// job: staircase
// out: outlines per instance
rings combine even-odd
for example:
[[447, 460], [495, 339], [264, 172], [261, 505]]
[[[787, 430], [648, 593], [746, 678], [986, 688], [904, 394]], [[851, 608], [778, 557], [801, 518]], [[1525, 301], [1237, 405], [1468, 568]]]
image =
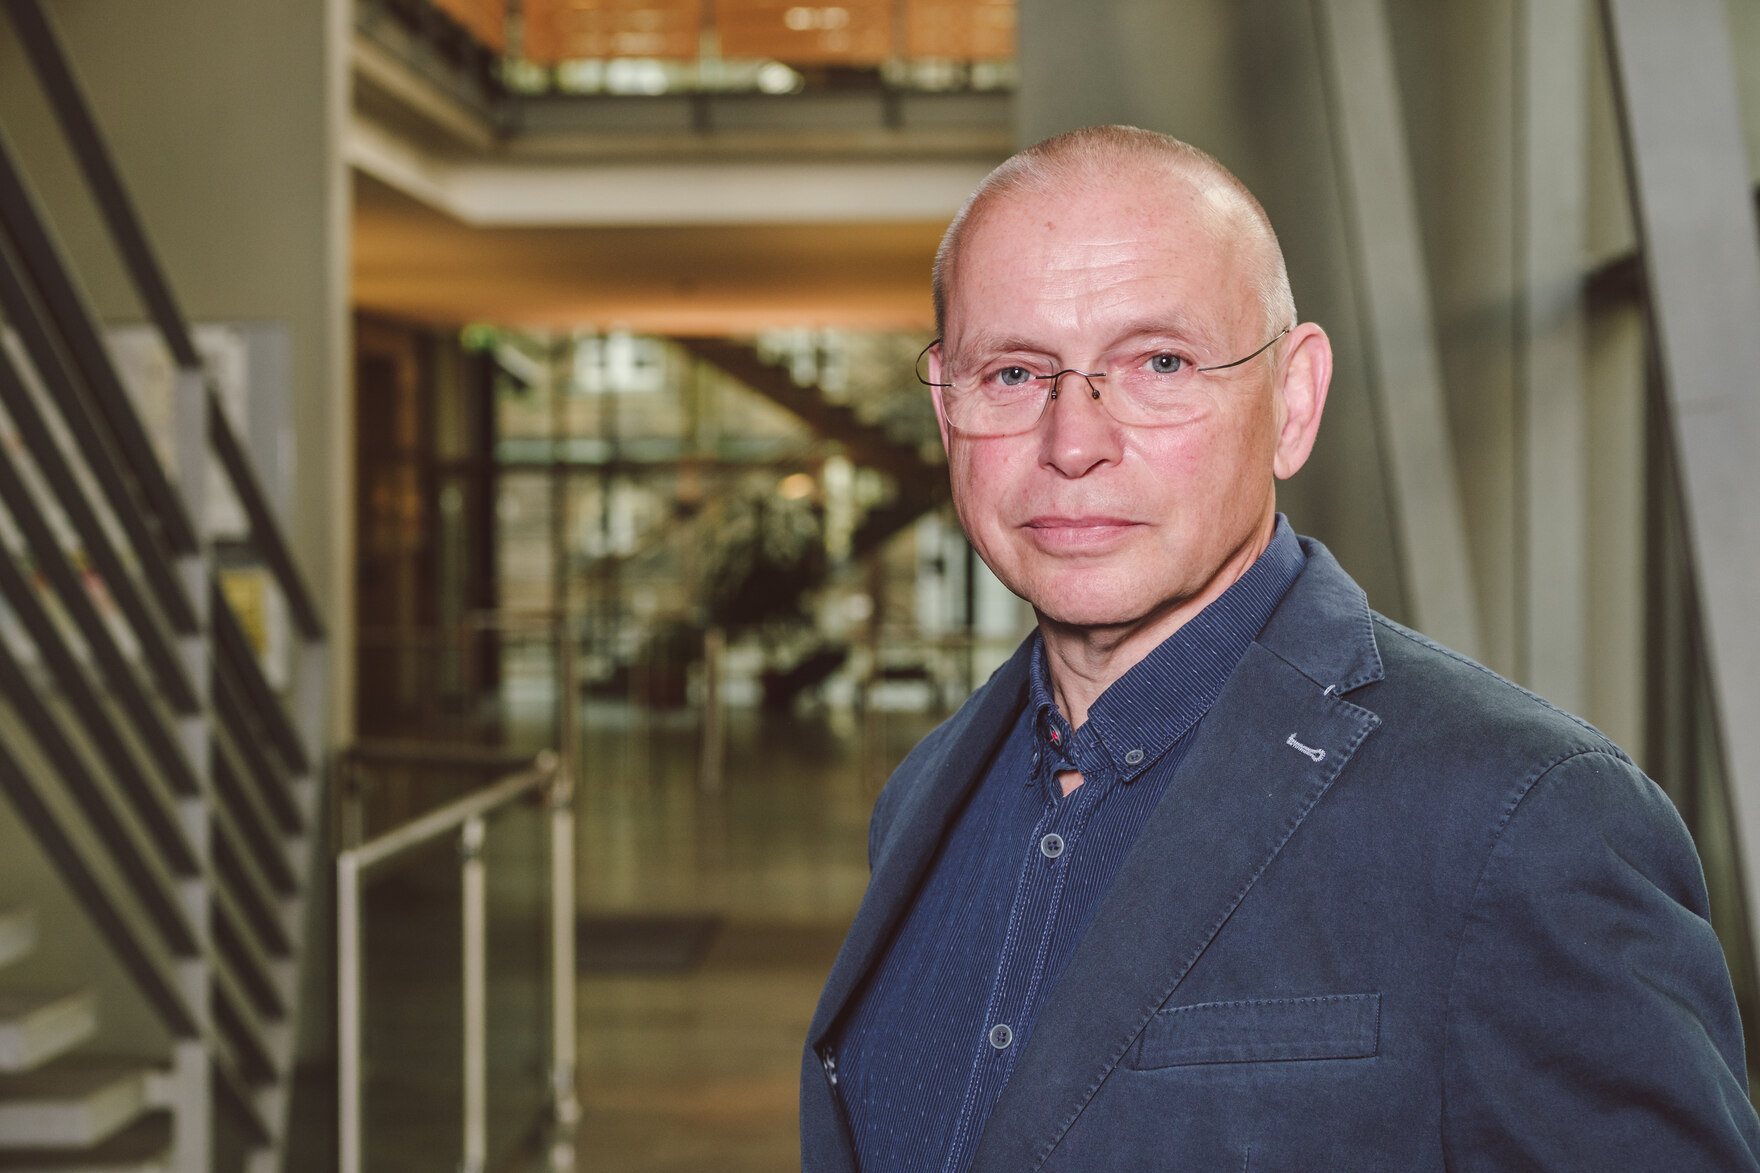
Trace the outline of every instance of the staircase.
[[949, 498], [949, 485], [945, 466], [924, 459], [922, 446], [902, 441], [881, 426], [863, 421], [850, 406], [830, 400], [819, 387], [797, 383], [786, 368], [766, 362], [752, 347], [728, 339], [705, 337], [686, 337], [673, 340], [693, 356], [716, 367], [801, 419], [819, 435], [842, 445], [853, 462], [886, 473], [896, 488], [890, 500], [869, 511], [853, 536], [852, 549], [857, 558], [876, 551], [885, 541]]
[[[97, 1169], [160, 1173], [169, 1169], [171, 1133], [164, 1072], [140, 1061], [99, 1059], [87, 1053], [100, 1024], [97, 998], [90, 989], [73, 988], [27, 994], [0, 994], [0, 1167], [19, 1171]], [[37, 943], [37, 919], [30, 908], [0, 909], [0, 968], [27, 956]]]
[[[327, 665], [323, 624], [55, 35], [37, 0], [0, 0], [0, 36], [17, 36], [170, 369], [167, 414], [143, 414], [30, 186], [30, 168], [0, 136], [0, 543], [0, 919], [0, 1169], [267, 1173], [280, 1167], [286, 1137], [307, 910], [316, 857]], [[288, 616], [290, 652], [274, 684], [264, 666], [267, 636], [247, 630], [225, 589], [243, 581]], [[244, 524], [218, 525], [206, 505], [211, 481], [235, 498]]]

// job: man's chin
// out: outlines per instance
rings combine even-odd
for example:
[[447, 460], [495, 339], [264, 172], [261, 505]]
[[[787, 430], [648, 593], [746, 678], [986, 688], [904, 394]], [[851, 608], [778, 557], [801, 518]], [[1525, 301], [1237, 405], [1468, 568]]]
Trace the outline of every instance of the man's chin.
[[1033, 589], [1018, 592], [1032, 604], [1041, 621], [1071, 629], [1127, 634], [1136, 629], [1157, 628], [1167, 619], [1185, 609], [1198, 590], [1183, 582], [1152, 581], [1140, 565], [1094, 568], [1033, 583]]
[[1097, 595], [1059, 596], [1052, 594], [1042, 600], [1030, 598], [1040, 619], [1063, 627], [1087, 629], [1121, 629], [1140, 624], [1148, 614], [1156, 609], [1140, 598], [1128, 599]]

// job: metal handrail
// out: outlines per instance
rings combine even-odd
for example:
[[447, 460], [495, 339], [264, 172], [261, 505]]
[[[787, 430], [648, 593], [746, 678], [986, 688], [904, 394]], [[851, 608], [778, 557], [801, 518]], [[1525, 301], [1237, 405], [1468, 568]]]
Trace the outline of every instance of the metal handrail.
[[[184, 317], [59, 43], [36, 0], [2, 0], [26, 52], [26, 57], [39, 79], [132, 282], [180, 370], [200, 380], [205, 401], [207, 438], [249, 519], [254, 546], [275, 577], [301, 635], [313, 642], [325, 637], [324, 623], [246, 454], [221, 406], [213, 383], [205, 371]], [[120, 394], [112, 372], [94, 380], [103, 414], [122, 451], [123, 460], [142, 487], [173, 554], [193, 552], [199, 544], [191, 517], [155, 460], [138, 421]], [[85, 361], [101, 366], [107, 360], [101, 351], [81, 346]]]
[[573, 787], [559, 755], [546, 749], [523, 770], [339, 853], [336, 863], [338, 907], [338, 1097], [339, 1173], [361, 1173], [363, 1166], [363, 965], [362, 884], [373, 871], [452, 832], [458, 833], [463, 894], [464, 1080], [462, 1173], [483, 1173], [487, 1163], [487, 941], [486, 872], [482, 852], [487, 818], [530, 793], [546, 792], [550, 827], [551, 1111], [558, 1135], [549, 1152], [553, 1170], [573, 1169], [573, 1147], [569, 1130], [580, 1114], [575, 1085], [576, 1050]]
[[[0, 347], [0, 398], [25, 454], [0, 462], [0, 501], [16, 523], [18, 547], [0, 550], [0, 599], [11, 606], [36, 653], [0, 647], [0, 690], [15, 715], [22, 747], [0, 746], [0, 784], [111, 954], [170, 1035], [170, 1066], [157, 1093], [172, 1111], [171, 1166], [187, 1171], [213, 1167], [215, 1135], [231, 1131], [250, 1149], [252, 1166], [277, 1159], [285, 1139], [298, 1003], [297, 976], [319, 792], [328, 654], [317, 612], [203, 363], [40, 0], [0, 0], [0, 8], [35, 74], [126, 271], [175, 363], [170, 435], [175, 476], [161, 460], [105, 346], [103, 330], [37, 199], [7, 143], [0, 141], [0, 307], [15, 345]], [[224, 471], [251, 520], [251, 544], [278, 586], [302, 640], [286, 698], [271, 686], [218, 586], [217, 567], [200, 526], [209, 469]], [[23, 765], [12, 750], [34, 744]]]

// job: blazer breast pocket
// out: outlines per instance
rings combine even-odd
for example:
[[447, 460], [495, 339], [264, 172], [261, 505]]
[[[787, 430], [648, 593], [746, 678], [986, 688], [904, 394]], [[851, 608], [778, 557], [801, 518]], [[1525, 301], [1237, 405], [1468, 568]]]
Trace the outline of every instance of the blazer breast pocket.
[[1203, 1064], [1366, 1058], [1378, 1053], [1380, 994], [1369, 993], [1206, 1003], [1165, 1008], [1154, 1015], [1135, 1048], [1133, 1067], [1146, 1069]]

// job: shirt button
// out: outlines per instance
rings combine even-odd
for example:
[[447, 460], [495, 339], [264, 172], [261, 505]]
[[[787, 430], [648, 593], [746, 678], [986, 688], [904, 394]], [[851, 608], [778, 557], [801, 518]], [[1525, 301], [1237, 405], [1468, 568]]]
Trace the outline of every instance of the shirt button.
[[1142, 750], [1138, 749], [1132, 749], [1125, 754], [1125, 762], [1129, 765], [1135, 765], [1141, 763], [1145, 756]]
[[988, 1038], [991, 1046], [997, 1050], [1003, 1050], [1009, 1047], [1012, 1041], [1013, 1035], [1012, 1029], [1007, 1024], [997, 1024], [990, 1030]]
[[1039, 848], [1044, 856], [1048, 859], [1056, 859], [1064, 852], [1065, 844], [1061, 836], [1055, 833], [1048, 833], [1041, 838]]

